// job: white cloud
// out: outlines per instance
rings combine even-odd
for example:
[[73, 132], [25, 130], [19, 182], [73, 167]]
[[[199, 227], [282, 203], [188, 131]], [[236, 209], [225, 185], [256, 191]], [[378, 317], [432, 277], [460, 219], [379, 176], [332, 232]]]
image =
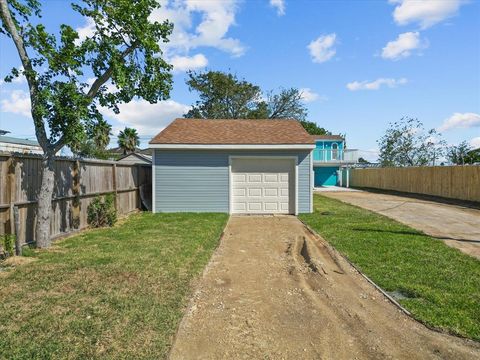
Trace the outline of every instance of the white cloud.
[[309, 50], [312, 57], [312, 61], [316, 63], [320, 63], [325, 62], [329, 60], [336, 54], [336, 50], [334, 46], [336, 42], [336, 33], [331, 34], [323, 35], [319, 37], [315, 40], [310, 43], [307, 47]]
[[406, 32], [399, 35], [396, 40], [388, 42], [386, 46], [382, 49], [382, 53], [381, 55], [383, 59], [398, 60], [407, 57], [411, 55], [413, 50], [425, 48], [429, 45], [426, 42], [421, 40], [419, 32]]
[[304, 101], [306, 103], [313, 102], [318, 100], [322, 101], [326, 101], [327, 99], [327, 97], [314, 92], [309, 88], [301, 88], [299, 90], [301, 94], [302, 101]]
[[202, 54], [197, 54], [193, 56], [176, 56], [172, 57], [169, 61], [174, 67], [174, 72], [179, 72], [198, 69], [206, 67], [208, 64], [208, 59]]
[[443, 124], [437, 129], [440, 131], [444, 131], [456, 128], [467, 128], [480, 127], [480, 115], [475, 113], [454, 113], [452, 116], [444, 120]]
[[120, 113], [116, 114], [109, 109], [102, 109], [102, 113], [109, 118], [115, 120], [121, 124], [118, 128], [114, 126], [114, 134], [118, 129], [122, 129], [126, 126], [135, 128], [142, 135], [147, 135], [152, 136], [156, 134], [160, 131], [174, 119], [180, 117], [190, 109], [190, 106], [171, 100], [162, 101], [155, 104], [151, 104], [144, 100], [134, 100], [128, 103], [119, 105]]
[[405, 78], [396, 79], [390, 78], [380, 78], [373, 81], [355, 81], [347, 84], [346, 86], [350, 91], [365, 90], [378, 90], [384, 85], [390, 88], [394, 88], [407, 83], [409, 81]]
[[30, 98], [28, 93], [22, 90], [14, 90], [9, 93], [9, 98], [0, 100], [0, 110], [3, 112], [8, 112], [21, 115], [28, 117], [31, 117], [31, 105]]
[[480, 137], [474, 137], [476, 138], [472, 138], [469, 142], [470, 145], [475, 149], [476, 149], [480, 148]]
[[[166, 54], [167, 59], [179, 55], [188, 55], [190, 50], [200, 47], [212, 47], [217, 48], [230, 54], [235, 57], [243, 55], [246, 50], [239, 40], [227, 36], [229, 29], [235, 25], [235, 16], [238, 9], [238, 0], [211, 1], [199, 0], [182, 0], [170, 1], [164, 0], [160, 2], [162, 7], [154, 11], [151, 16], [151, 20], [160, 22], [169, 19], [175, 26], [169, 42], [165, 44], [161, 44], [162, 49]], [[200, 16], [200, 22], [196, 23], [195, 20]]]
[[395, 22], [399, 25], [404, 25], [412, 23], [418, 23], [421, 27], [423, 29], [430, 27], [442, 21], [455, 15], [462, 4], [467, 2], [464, 0], [390, 0], [390, 3], [396, 4], [393, 14]]
[[92, 18], [86, 17], [88, 18], [85, 18], [86, 21], [84, 25], [75, 29], [78, 33], [79, 37], [75, 42], [77, 45], [87, 38], [93, 36], [95, 32], [95, 23]]
[[281, 16], [285, 15], [285, 0], [270, 0], [270, 5], [275, 8], [276, 8], [278, 17], [279, 16]]

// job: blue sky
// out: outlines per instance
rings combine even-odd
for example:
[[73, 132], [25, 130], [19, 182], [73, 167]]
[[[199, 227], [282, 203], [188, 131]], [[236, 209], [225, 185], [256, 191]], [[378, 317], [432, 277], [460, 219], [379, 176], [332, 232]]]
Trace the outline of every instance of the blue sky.
[[[105, 115], [114, 128], [115, 136], [124, 126], [133, 126], [140, 131], [143, 146], [175, 117], [181, 116], [196, 99], [196, 94], [189, 93], [185, 81], [187, 69], [206, 69], [230, 71], [268, 90], [277, 90], [281, 87], [295, 87], [303, 89], [310, 120], [335, 133], [346, 133], [348, 147], [369, 150], [377, 149], [376, 141], [384, 132], [388, 124], [405, 116], [418, 117], [427, 128], [439, 128], [450, 145], [466, 140], [480, 147], [480, 3], [476, 1], [448, 0], [386, 0], [364, 1], [241, 0], [237, 1], [181, 0], [177, 1], [161, 1], [164, 7], [152, 16], [159, 20], [168, 18], [176, 25], [169, 46], [163, 46], [165, 57], [175, 66], [174, 85], [170, 100], [154, 105], [138, 100], [120, 107], [120, 116], [105, 111]], [[25, 83], [21, 79], [11, 84], [0, 83], [0, 128], [11, 131], [13, 136], [34, 138]], [[89, 24], [70, 9], [68, 1], [44, 1], [43, 19], [50, 31], [57, 31], [59, 24], [65, 22], [77, 28], [82, 36], [89, 36]], [[0, 35], [0, 74], [2, 79], [12, 67], [19, 65], [18, 56], [10, 40]]]

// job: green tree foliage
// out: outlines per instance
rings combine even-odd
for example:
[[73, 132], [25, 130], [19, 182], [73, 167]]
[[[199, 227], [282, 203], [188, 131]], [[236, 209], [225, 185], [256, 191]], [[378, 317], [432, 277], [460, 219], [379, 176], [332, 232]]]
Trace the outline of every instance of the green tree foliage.
[[309, 134], [314, 135], [331, 135], [331, 132], [328, 131], [324, 128], [320, 127], [315, 123], [310, 121], [304, 120], [300, 120], [300, 122], [304, 128]]
[[112, 158], [112, 154], [105, 149], [99, 148], [92, 139], [87, 139], [71, 147], [74, 154], [83, 158], [100, 159], [108, 160]]
[[322, 135], [329, 133], [315, 123], [306, 120], [308, 112], [302, 100], [302, 94], [297, 88], [281, 89], [279, 93], [270, 92], [264, 97], [260, 87], [251, 83], [232, 74], [218, 71], [210, 71], [206, 72], [189, 72], [187, 83], [191, 91], [196, 91], [199, 95], [199, 99], [184, 116], [190, 118], [233, 119], [297, 119], [310, 134]]
[[185, 115], [187, 118], [219, 118], [223, 119], [254, 118], [260, 118], [263, 114], [258, 114], [258, 107], [262, 100], [262, 93], [260, 87], [243, 80], [238, 79], [236, 75], [229, 74], [218, 71], [209, 71], [204, 73], [188, 72], [188, 79], [186, 82], [190, 89], [199, 93], [199, 99]]
[[417, 119], [406, 117], [397, 122], [391, 123], [383, 136], [377, 141], [379, 145], [380, 151], [379, 159], [382, 166], [418, 166], [435, 165], [435, 162], [445, 154], [446, 142], [441, 139], [440, 135], [435, 129], [425, 130], [423, 124]]
[[480, 149], [473, 149], [466, 140], [457, 145], [449, 147], [446, 156], [449, 161], [454, 164], [459, 165], [472, 164], [480, 161]]
[[71, 144], [70, 147], [75, 155], [88, 158], [107, 159], [111, 157], [106, 148], [110, 142], [110, 138], [112, 126], [103, 119], [99, 119], [99, 121], [91, 127], [86, 129], [86, 138], [81, 139]]
[[110, 137], [112, 129], [112, 126], [102, 119], [98, 121], [98, 122], [94, 127], [92, 131], [91, 137], [93, 141], [97, 148], [105, 150], [106, 148], [110, 142]]
[[269, 93], [267, 98], [268, 118], [287, 119], [285, 118], [296, 119], [300, 121], [305, 121], [308, 114], [308, 112], [302, 101], [302, 94], [297, 88], [291, 88], [289, 89], [281, 89], [279, 94]]
[[136, 129], [132, 128], [125, 127], [125, 129], [124, 130], [119, 132], [118, 139], [118, 143], [119, 147], [123, 149], [124, 154], [127, 154], [135, 151], [136, 147], [140, 145], [140, 142], [138, 134]]
[[11, 39], [16, 47], [23, 70], [15, 69], [4, 80], [11, 81], [22, 73], [26, 78], [30, 93], [32, 117], [37, 139], [44, 152], [41, 189], [38, 198], [38, 212], [36, 228], [36, 238], [38, 247], [47, 247], [50, 243], [50, 218], [54, 179], [54, 156], [63, 146], [81, 142], [87, 137], [87, 129], [103, 119], [98, 106], [109, 108], [118, 113], [118, 104], [129, 102], [136, 96], [152, 103], [168, 98], [171, 87], [171, 66], [162, 59], [160, 43], [167, 42], [173, 26], [168, 22], [152, 22], [148, 19], [153, 10], [159, 7], [158, 0], [80, 0], [72, 3], [72, 10], [95, 24], [93, 34], [81, 40], [76, 30], [68, 24], [61, 24], [58, 33], [49, 33], [41, 20], [41, 2], [37, 0], [0, 0], [1, 34]]
[[475, 164], [480, 163], [480, 148], [479, 148], [469, 151], [468, 156], [468, 163], [473, 164]]

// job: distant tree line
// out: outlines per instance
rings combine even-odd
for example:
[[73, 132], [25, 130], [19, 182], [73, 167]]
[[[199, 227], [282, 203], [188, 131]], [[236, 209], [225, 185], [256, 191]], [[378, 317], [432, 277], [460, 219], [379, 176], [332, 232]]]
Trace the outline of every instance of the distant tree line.
[[473, 149], [465, 140], [458, 145], [448, 147], [446, 141], [442, 139], [442, 135], [434, 129], [426, 130], [422, 122], [415, 118], [405, 117], [399, 121], [390, 123], [384, 135], [377, 141], [379, 145], [379, 159], [380, 165], [385, 167], [390, 166], [404, 167], [405, 166], [430, 166], [438, 165], [440, 160], [444, 158], [453, 164], [459, 165], [472, 164], [480, 161], [480, 149]]

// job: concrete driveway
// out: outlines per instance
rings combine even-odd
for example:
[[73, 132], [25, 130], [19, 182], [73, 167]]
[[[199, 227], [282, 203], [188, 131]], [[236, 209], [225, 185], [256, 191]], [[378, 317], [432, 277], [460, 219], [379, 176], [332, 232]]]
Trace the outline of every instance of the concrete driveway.
[[340, 191], [336, 192], [323, 192], [322, 195], [364, 208], [387, 216], [421, 231], [433, 237], [441, 239], [448, 245], [456, 248], [465, 253], [480, 259], [480, 210], [459, 206], [395, 195], [376, 193], [364, 191], [345, 192]]
[[321, 241], [310, 236], [300, 221], [294, 217], [262, 217], [246, 216], [231, 218], [226, 228], [224, 237], [198, 284], [190, 306], [180, 326], [170, 355], [171, 359], [417, 359], [465, 359], [480, 358], [480, 344], [431, 331], [403, 314], [341, 258]]

